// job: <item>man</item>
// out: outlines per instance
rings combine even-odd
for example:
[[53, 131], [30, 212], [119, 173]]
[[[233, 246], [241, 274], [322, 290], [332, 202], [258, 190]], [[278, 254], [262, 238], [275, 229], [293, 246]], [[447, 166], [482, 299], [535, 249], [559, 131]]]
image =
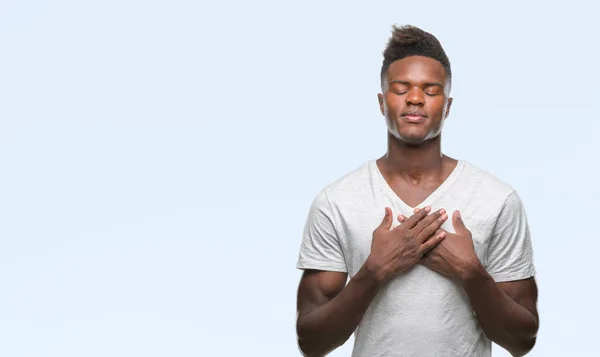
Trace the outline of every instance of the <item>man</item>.
[[341, 345], [356, 331], [353, 357], [398, 356], [491, 356], [491, 340], [506, 349], [514, 356], [523, 356], [534, 347], [538, 327], [537, 290], [527, 218], [520, 197], [509, 185], [467, 162], [451, 158], [441, 153], [441, 129], [452, 105], [450, 63], [439, 41], [432, 35], [412, 26], [394, 27], [384, 55], [381, 77], [382, 93], [378, 95], [380, 108], [388, 127], [388, 151], [381, 158], [367, 162], [323, 189], [312, 202], [305, 227], [297, 267], [304, 270], [298, 290], [297, 313], [297, 332], [300, 351], [306, 356], [324, 356]]

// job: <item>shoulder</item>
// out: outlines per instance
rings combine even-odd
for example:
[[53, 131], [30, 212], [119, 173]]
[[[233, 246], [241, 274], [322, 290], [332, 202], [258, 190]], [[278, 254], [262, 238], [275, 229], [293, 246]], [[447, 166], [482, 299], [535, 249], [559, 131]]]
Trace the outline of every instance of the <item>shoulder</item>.
[[503, 214], [512, 214], [512, 212], [518, 212], [523, 209], [521, 199], [516, 189], [509, 183], [494, 174], [471, 163], [463, 160], [463, 173], [461, 183], [460, 192], [455, 194], [463, 195], [463, 198], [468, 200], [470, 206], [480, 212], [486, 212], [495, 218]]
[[372, 166], [374, 162], [373, 160], [369, 160], [364, 162], [337, 179], [325, 185], [319, 194], [318, 199], [322, 200], [327, 199], [330, 203], [334, 202], [338, 202], [359, 196], [364, 193], [368, 193], [372, 187], [371, 183], [373, 179], [372, 174]]
[[504, 202], [510, 197], [516, 194], [514, 187], [494, 174], [475, 165], [467, 161], [461, 160], [464, 167], [465, 178], [471, 188], [475, 190], [477, 194], [490, 200]]
[[322, 187], [313, 199], [309, 211], [309, 219], [315, 221], [322, 221], [326, 219], [332, 222], [336, 221], [341, 207], [353, 206], [357, 199], [364, 199], [364, 195], [358, 194], [362, 191], [367, 191], [370, 186], [366, 184], [370, 179], [370, 161], [366, 161], [340, 177]]

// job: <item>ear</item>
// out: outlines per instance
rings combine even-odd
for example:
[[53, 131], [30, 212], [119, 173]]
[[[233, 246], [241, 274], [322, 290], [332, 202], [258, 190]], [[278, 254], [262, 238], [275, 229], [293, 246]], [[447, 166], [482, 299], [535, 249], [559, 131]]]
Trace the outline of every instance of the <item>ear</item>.
[[383, 94], [380, 93], [376, 96], [378, 96], [378, 100], [381, 114], [385, 116], [384, 103], [384, 101]]
[[444, 119], [445, 119], [449, 116], [453, 99], [451, 96], [449, 99], [448, 97], [448, 101], [446, 110], [446, 114]]

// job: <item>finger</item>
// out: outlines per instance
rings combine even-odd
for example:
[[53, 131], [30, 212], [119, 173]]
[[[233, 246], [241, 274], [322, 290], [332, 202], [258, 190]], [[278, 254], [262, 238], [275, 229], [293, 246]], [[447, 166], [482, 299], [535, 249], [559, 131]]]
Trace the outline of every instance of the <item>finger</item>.
[[408, 229], [415, 227], [422, 219], [424, 219], [431, 210], [431, 207], [428, 206], [420, 210], [407, 219], [403, 225], [404, 226], [405, 224]]
[[441, 234], [442, 232], [447, 235], [449, 234], [449, 232], [441, 228], [439, 229], [434, 233], [437, 234]]
[[457, 209], [453, 214], [453, 226], [454, 228], [457, 233], [462, 233], [468, 231], [468, 230], [465, 226], [459, 211]]
[[448, 218], [445, 210], [443, 208], [433, 213], [418, 223], [413, 229], [414, 234], [418, 238], [421, 243], [430, 238], [441, 226]]
[[436, 234], [430, 239], [425, 242], [420, 246], [419, 251], [420, 255], [422, 256], [434, 248], [446, 237], [446, 231], [442, 231]]
[[391, 209], [389, 207], [385, 207], [385, 214], [381, 223], [378, 228], [378, 229], [385, 230], [390, 230], [391, 227], [393, 222]]

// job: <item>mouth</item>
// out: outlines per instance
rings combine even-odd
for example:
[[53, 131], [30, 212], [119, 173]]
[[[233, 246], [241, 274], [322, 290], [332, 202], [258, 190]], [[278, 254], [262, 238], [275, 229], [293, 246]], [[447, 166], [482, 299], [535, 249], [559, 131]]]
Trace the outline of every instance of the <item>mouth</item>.
[[405, 113], [401, 115], [401, 118], [408, 122], [415, 123], [419, 123], [424, 121], [428, 117], [424, 114], [420, 113]]

